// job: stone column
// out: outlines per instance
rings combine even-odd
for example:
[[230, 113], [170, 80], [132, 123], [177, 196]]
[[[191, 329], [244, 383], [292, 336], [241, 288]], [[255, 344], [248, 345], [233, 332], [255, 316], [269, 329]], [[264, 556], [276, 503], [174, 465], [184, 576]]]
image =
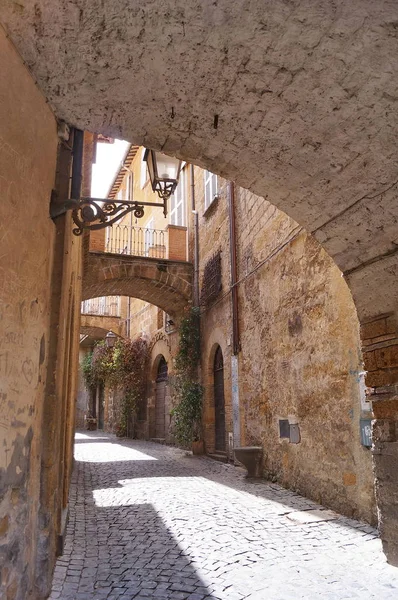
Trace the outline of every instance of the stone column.
[[389, 563], [398, 567], [398, 322], [397, 315], [393, 313], [388, 313], [369, 320], [361, 325], [361, 334], [363, 345], [365, 368], [368, 372], [366, 381], [370, 398], [372, 403], [374, 417], [373, 426], [373, 457], [376, 497], [378, 509], [379, 525], [383, 548]]

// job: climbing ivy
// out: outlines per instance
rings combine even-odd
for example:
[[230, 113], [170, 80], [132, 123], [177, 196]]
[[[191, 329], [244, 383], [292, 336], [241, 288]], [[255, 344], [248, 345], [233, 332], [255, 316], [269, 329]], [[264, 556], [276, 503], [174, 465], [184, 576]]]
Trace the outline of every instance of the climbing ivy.
[[201, 422], [202, 410], [203, 389], [197, 380], [197, 374], [200, 358], [200, 317], [198, 308], [192, 308], [188, 316], [182, 320], [179, 330], [179, 345], [175, 362], [174, 395], [176, 403], [171, 413], [174, 418], [174, 424], [173, 428], [175, 437], [178, 443], [185, 447], [189, 447], [192, 442], [202, 438], [202, 426]]
[[80, 364], [82, 372], [84, 382], [86, 387], [89, 391], [96, 387], [96, 381], [93, 373], [92, 366], [92, 362], [93, 352], [89, 352], [84, 355], [83, 359]]
[[187, 317], [182, 320], [179, 329], [179, 345], [175, 363], [176, 370], [181, 373], [185, 372], [185, 373], [196, 370], [200, 360], [200, 315], [198, 307], [192, 307]]

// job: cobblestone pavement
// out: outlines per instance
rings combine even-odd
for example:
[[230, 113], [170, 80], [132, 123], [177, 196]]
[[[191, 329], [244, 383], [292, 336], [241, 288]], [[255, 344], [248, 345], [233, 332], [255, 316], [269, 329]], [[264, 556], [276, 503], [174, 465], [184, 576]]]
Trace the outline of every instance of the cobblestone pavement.
[[376, 531], [370, 526], [335, 514], [294, 493], [268, 482], [252, 483], [245, 481], [243, 469], [219, 463], [205, 457], [193, 457], [184, 451], [147, 442], [117, 439], [109, 434], [85, 433], [76, 434], [76, 463], [70, 496], [70, 515], [64, 553], [56, 565], [51, 600], [155, 599], [162, 600], [284, 600], [309, 599], [336, 600], [374, 598], [381, 600], [398, 600], [398, 570], [386, 564]]

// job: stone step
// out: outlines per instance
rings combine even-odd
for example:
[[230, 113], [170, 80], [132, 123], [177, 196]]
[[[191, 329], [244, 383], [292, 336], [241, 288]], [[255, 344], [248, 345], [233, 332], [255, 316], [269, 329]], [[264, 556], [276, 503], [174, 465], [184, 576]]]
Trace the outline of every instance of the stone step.
[[213, 453], [208, 453], [207, 456], [211, 458], [220, 462], [227, 463], [228, 461], [228, 457], [226, 452], [218, 451], [217, 451]]

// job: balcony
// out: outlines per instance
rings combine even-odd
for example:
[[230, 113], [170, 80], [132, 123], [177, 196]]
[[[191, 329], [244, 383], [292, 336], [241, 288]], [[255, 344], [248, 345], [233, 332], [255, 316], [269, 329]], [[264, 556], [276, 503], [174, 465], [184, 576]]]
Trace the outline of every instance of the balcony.
[[163, 259], [177, 261], [187, 261], [187, 231], [186, 227], [169, 225], [163, 230], [119, 224], [103, 230], [90, 231], [90, 238], [89, 251], [131, 256]]
[[102, 297], [98, 297], [83, 301], [81, 304], [81, 315], [101, 316], [116, 317], [120, 317], [120, 296], [106, 296]]
[[160, 258], [166, 258], [166, 244], [167, 232], [163, 230], [150, 229], [141, 227], [131, 227], [127, 225], [114, 225], [107, 233], [105, 243], [105, 252], [111, 253], [132, 255], [134, 256]]

